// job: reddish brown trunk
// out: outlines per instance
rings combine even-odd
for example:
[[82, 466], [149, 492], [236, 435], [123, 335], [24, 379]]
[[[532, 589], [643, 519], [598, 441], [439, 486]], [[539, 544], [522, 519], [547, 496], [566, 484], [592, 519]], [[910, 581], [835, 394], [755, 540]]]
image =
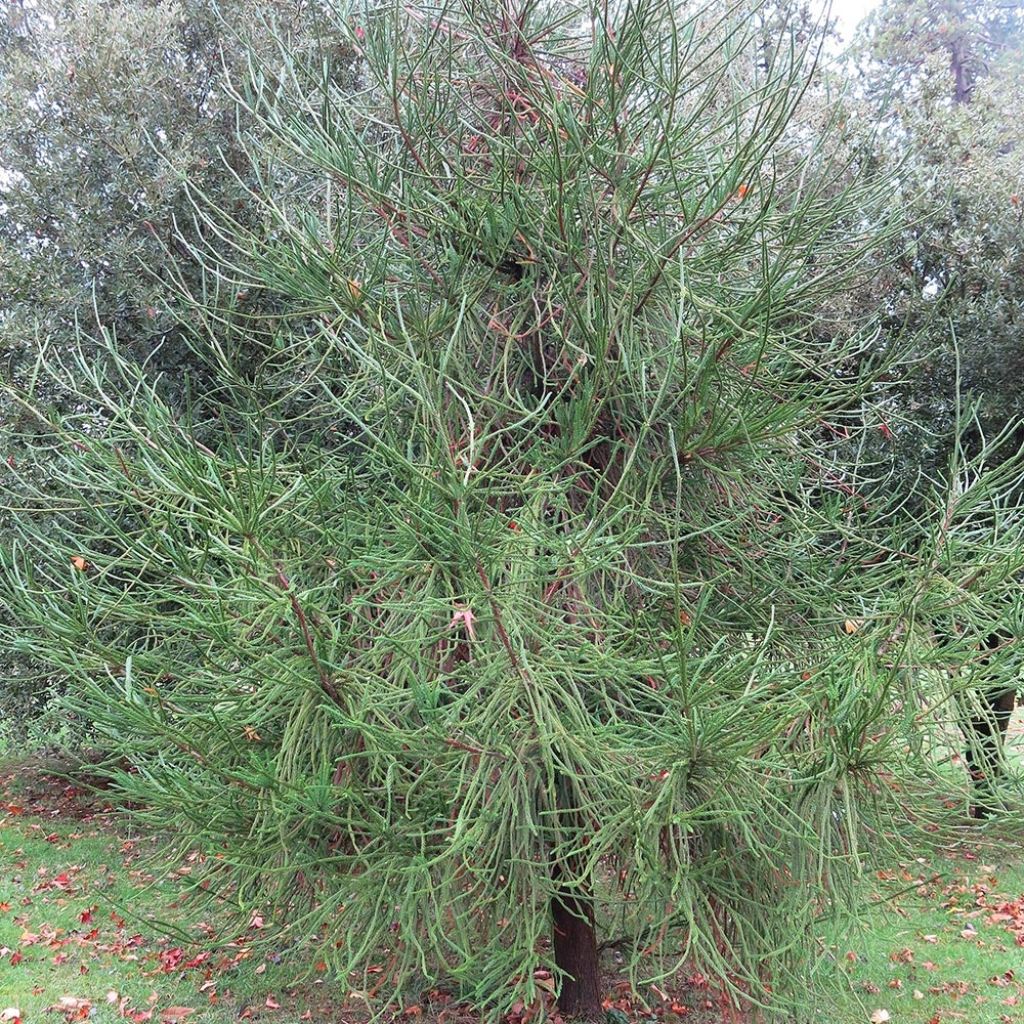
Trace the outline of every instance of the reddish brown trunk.
[[559, 1009], [568, 1016], [597, 1020], [602, 1014], [599, 954], [595, 927], [593, 901], [590, 894], [558, 887], [552, 900], [553, 938], [555, 962], [562, 975], [558, 1001]]

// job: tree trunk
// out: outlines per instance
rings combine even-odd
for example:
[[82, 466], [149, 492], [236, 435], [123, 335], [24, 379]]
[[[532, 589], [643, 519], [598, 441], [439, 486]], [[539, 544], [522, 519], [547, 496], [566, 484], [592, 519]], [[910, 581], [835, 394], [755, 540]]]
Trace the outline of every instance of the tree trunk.
[[[599, 954], [595, 926], [593, 900], [590, 893], [557, 885], [552, 901], [553, 939], [555, 962], [562, 976], [558, 999], [559, 1009], [568, 1016], [597, 1020], [602, 1014]], [[561, 878], [561, 871], [556, 865], [555, 874], [556, 882]]]
[[[966, 46], [962, 38], [955, 38], [950, 47], [950, 68], [954, 78], [954, 101], [958, 106], [970, 102], [973, 87], [973, 75], [969, 66], [969, 60]], [[963, 19], [961, 15], [961, 28]]]
[[[1004, 744], [1009, 722], [1015, 710], [1016, 687], [1001, 687], [997, 685], [979, 686], [976, 694], [961, 695], [960, 702], [966, 708], [960, 723], [966, 740], [965, 759], [973, 787], [971, 817], [982, 819], [990, 814], [998, 780], [1005, 773]], [[984, 675], [990, 666], [991, 653], [1012, 638], [1007, 633], [997, 631], [990, 634], [980, 646], [987, 652], [979, 661], [980, 671]]]

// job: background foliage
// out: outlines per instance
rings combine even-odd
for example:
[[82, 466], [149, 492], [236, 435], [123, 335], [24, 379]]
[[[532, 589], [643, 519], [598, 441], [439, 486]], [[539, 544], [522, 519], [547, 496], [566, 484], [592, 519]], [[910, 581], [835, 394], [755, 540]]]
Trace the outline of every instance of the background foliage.
[[[898, 242], [898, 255], [882, 288], [889, 332], [908, 331], [916, 336], [917, 356], [886, 403], [886, 430], [875, 440], [883, 458], [893, 460], [905, 477], [947, 478], [959, 409], [976, 411], [977, 421], [962, 424], [969, 449], [976, 453], [1008, 425], [1020, 423], [1024, 346], [1021, 342], [1024, 164], [1018, 121], [1024, 75], [1024, 5], [1013, 3], [925, 3], [892, 0], [881, 5], [864, 26], [855, 51], [871, 123], [885, 125], [879, 161], [899, 168], [900, 196], [907, 215], [907, 229]], [[1017, 430], [1007, 451], [1019, 448], [1024, 438]]]
[[[0, 21], [0, 299], [0, 351], [6, 384], [28, 394], [52, 416], [72, 415], [90, 435], [103, 430], [91, 407], [52, 387], [38, 367], [42, 352], [59, 360], [103, 329], [118, 340], [124, 357], [140, 364], [173, 406], [212, 395], [216, 384], [192, 352], [171, 283], [185, 273], [189, 290], [206, 287], [187, 256], [203, 232], [186, 193], [186, 181], [243, 221], [254, 215], [247, 192], [266, 170], [268, 153], [247, 152], [240, 138], [259, 129], [242, 119], [223, 77], [246, 67], [251, 52], [271, 58], [280, 44], [315, 63], [329, 54], [335, 74], [349, 74], [351, 53], [317, 4], [177, 3], [103, 2], [41, 3], [12, 3]], [[40, 674], [40, 667], [5, 653], [0, 654], [4, 718], [16, 730], [60, 731], [63, 741], [75, 741], [61, 710], [39, 722], [40, 712], [61, 686], [60, 680]], [[39, 422], [5, 392], [0, 395], [0, 440], [5, 461], [33, 474], [34, 487], [46, 487], [47, 461], [32, 458], [23, 446], [47, 448], [52, 442]], [[7, 473], [4, 491], [18, 504], [19, 474]], [[283, 165], [276, 164], [280, 193], [296, 187]], [[258, 309], [260, 295], [238, 295], [234, 303]], [[87, 735], [87, 723], [79, 723], [77, 736]], [[5, 536], [5, 516], [0, 512], [0, 536]], [[96, 348], [89, 359], [103, 359]]]

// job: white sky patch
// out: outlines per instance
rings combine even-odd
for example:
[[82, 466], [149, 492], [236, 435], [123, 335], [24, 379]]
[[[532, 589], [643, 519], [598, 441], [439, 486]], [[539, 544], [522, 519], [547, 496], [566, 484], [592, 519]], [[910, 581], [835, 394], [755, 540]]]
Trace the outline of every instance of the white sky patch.
[[[831, 7], [831, 17], [836, 18], [838, 30], [842, 37], [844, 42], [849, 42], [855, 30], [863, 19], [878, 5], [879, 0], [832, 0]], [[819, 0], [820, 9], [825, 9], [826, 3]]]

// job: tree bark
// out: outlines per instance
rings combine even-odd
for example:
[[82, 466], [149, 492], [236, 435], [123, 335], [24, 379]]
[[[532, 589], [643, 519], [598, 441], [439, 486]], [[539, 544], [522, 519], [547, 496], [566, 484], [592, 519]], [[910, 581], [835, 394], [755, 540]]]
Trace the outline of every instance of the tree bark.
[[[997, 685], [979, 686], [976, 696], [977, 704], [968, 696], [961, 696], [961, 703], [966, 706], [960, 724], [966, 740], [965, 761], [972, 782], [973, 798], [970, 813], [973, 818], [983, 819], [991, 813], [997, 783], [1005, 771], [1004, 744], [1009, 722], [1015, 709], [1016, 686], [1006, 687]], [[998, 631], [989, 635], [981, 646], [988, 652], [993, 652], [1010, 639], [1008, 635]], [[989, 668], [991, 655], [987, 654], [979, 660], [980, 670], [983, 674]]]
[[558, 997], [558, 1008], [568, 1016], [597, 1020], [602, 1014], [600, 967], [592, 897], [589, 892], [572, 889], [560, 884], [561, 871], [557, 864], [555, 870], [556, 889], [552, 899], [553, 941], [556, 965], [561, 973], [561, 982]]
[[[962, 38], [955, 38], [951, 44], [950, 49], [950, 68], [954, 78], [954, 101], [958, 106], [970, 102], [973, 86], [973, 75], [968, 65], [969, 61], [967, 49]], [[960, 20], [962, 28], [963, 19], [962, 15]]]

